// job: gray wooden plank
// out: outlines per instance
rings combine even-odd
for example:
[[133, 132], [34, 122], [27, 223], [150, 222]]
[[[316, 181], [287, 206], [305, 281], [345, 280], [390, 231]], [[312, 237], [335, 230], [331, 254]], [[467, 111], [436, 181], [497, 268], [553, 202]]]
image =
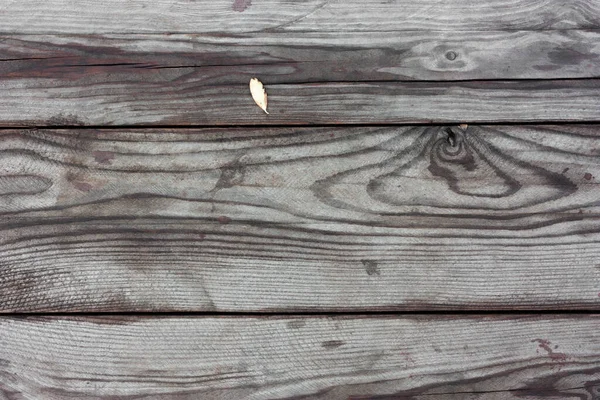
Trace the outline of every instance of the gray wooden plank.
[[282, 318], [54, 318], [0, 318], [0, 396], [11, 399], [55, 399], [78, 398], [111, 399], [331, 399], [478, 399], [482, 400], [595, 398], [600, 390], [600, 336], [598, 316], [560, 316], [485, 317], [330, 318], [322, 317]]
[[[8, 35], [0, 37], [0, 75], [3, 79], [25, 83], [36, 79], [45, 82], [53, 80], [58, 87], [71, 86], [79, 80], [96, 84], [114, 82], [116, 74], [123, 82], [144, 80], [165, 83], [184, 72], [194, 76], [197, 85], [247, 85], [250, 76], [260, 76], [271, 84], [338, 81], [357, 82], [372, 81], [530, 79], [591, 78], [600, 77], [600, 30], [528, 31], [488, 31], [434, 32], [406, 32], [399, 36], [392, 36], [386, 32], [257, 33], [231, 36], [142, 34], [111, 35]], [[163, 69], [179, 69], [179, 73], [174, 76]]]
[[[4, 91], [0, 99], [0, 126], [112, 125], [206, 125], [391, 123], [436, 122], [596, 121], [600, 119], [599, 79], [579, 79], [600, 77], [600, 63], [594, 62], [600, 56], [599, 31], [570, 30], [559, 32], [414, 32], [397, 39], [386, 33], [350, 33], [282, 34], [266, 33], [230, 36], [190, 35], [112, 35], [101, 36], [47, 35], [3, 36], [1, 42], [0, 83]], [[255, 106], [248, 92], [249, 79], [257, 76], [267, 85], [271, 115], [265, 115]]]
[[597, 309], [600, 304], [600, 229], [597, 179], [600, 175], [600, 125], [546, 126], [469, 126], [465, 130], [456, 126], [393, 126], [363, 127], [113, 130], [6, 130], [0, 132], [0, 309], [5, 312], [54, 311], [238, 311], [484, 309]]
[[268, 77], [259, 77], [265, 83], [269, 97], [269, 116], [258, 108], [250, 96], [247, 83], [236, 85], [201, 85], [202, 78], [191, 68], [164, 69], [153, 73], [128, 73], [125, 77], [99, 68], [103, 72], [55, 80], [52, 72], [50, 79], [6, 79], [2, 82], [4, 90], [0, 102], [0, 126], [143, 125], [168, 125], [179, 126], [202, 125], [237, 125], [415, 123], [559, 122], [600, 121], [600, 79], [540, 81], [407, 82], [270, 84]]
[[0, 33], [175, 33], [222, 32], [239, 33], [268, 30], [277, 31], [358, 31], [455, 30], [522, 29], [540, 30], [551, 29], [600, 28], [600, 0], [573, 0], [566, 2], [530, 0], [423, 0], [418, 2], [407, 0], [373, 0], [367, 4], [357, 0], [308, 0], [304, 1], [274, 0], [253, 1], [249, 0], [206, 0], [198, 1], [176, 0], [109, 0], [101, 2], [90, 0], [22, 0], [3, 2], [0, 6]]

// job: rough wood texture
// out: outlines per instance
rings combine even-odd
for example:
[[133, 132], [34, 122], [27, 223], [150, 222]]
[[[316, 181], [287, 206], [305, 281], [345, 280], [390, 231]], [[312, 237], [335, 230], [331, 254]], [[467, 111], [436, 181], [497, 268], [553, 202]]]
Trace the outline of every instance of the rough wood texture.
[[87, 74], [79, 79], [58, 80], [52, 79], [10, 79], [3, 82], [3, 95], [0, 99], [0, 123], [6, 126], [139, 125], [237, 125], [411, 123], [504, 122], [548, 121], [557, 122], [580, 121], [600, 121], [600, 79], [541, 81], [500, 81], [391, 83], [387, 82], [355, 83], [269, 84], [268, 79], [262, 79], [269, 95], [269, 116], [257, 107], [250, 96], [247, 83], [238, 85], [201, 85], [193, 68], [174, 68], [151, 73], [152, 77], [132, 72], [125, 76], [103, 72], [97, 77]]
[[489, 318], [478, 317], [466, 318], [169, 318], [164, 319], [112, 318], [61, 319], [57, 318], [0, 319], [0, 397], [8, 399], [174, 399], [383, 399], [395, 400], [460, 399], [502, 400], [519, 399], [596, 399], [600, 391], [600, 319], [596, 316], [573, 317], [553, 316], [549, 317]]
[[0, 38], [0, 76], [6, 80], [38, 80], [61, 82], [88, 82], [98, 84], [116, 75], [125, 82], [133, 80], [135, 75], [139, 75], [138, 81], [165, 82], [175, 77], [163, 69], [177, 69], [195, 77], [198, 85], [228, 84], [233, 85], [246, 85], [250, 76], [259, 76], [271, 83], [303, 83], [335, 81], [451, 80], [592, 78], [600, 76], [600, 30], [565, 30], [560, 31], [407, 32], [395, 37], [385, 32], [342, 33], [338, 32], [294, 33], [262, 33], [227, 36], [223, 35], [87, 35], [9, 35]]
[[0, 308], [4, 311], [109, 311], [197, 310], [230, 311], [420, 309], [515, 309], [599, 308], [600, 302], [600, 229], [597, 179], [600, 175], [600, 126], [470, 126], [464, 131], [458, 127], [389, 127], [166, 130], [7, 130], [0, 134]]
[[199, 1], [177, 0], [109, 0], [100, 2], [93, 0], [21, 0], [3, 2], [0, 6], [0, 33], [126, 33], [231, 32], [236, 33], [260, 31], [357, 31], [458, 30], [529, 29], [534, 30], [588, 28], [600, 28], [600, 0], [543, 1], [535, 0], [421, 0], [375, 0], [367, 2], [356, 0], [310, 0], [302, 1], [280, 0], [203, 0]]
[[[240, 35], [107, 35], [103, 36], [35, 35], [3, 36], [0, 45], [0, 82], [4, 91], [0, 101], [0, 124], [16, 126], [99, 125], [153, 125], [315, 124], [437, 122], [558, 121], [600, 120], [600, 82], [595, 77], [600, 76], [600, 31], [568, 30], [563, 31], [409, 32], [396, 37], [385, 32], [350, 33], [328, 32], [306, 33], [263, 33]], [[250, 77], [258, 77], [267, 85], [271, 115], [263, 115], [252, 102], [247, 87]], [[446, 83], [450, 80], [501, 80]], [[523, 83], [514, 79], [542, 79]]]

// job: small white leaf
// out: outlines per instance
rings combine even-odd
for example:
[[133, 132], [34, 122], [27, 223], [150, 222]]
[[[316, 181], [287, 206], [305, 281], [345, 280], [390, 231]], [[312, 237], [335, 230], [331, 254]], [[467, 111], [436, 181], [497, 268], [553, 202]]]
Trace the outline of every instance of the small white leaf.
[[252, 96], [255, 102], [265, 113], [269, 114], [267, 110], [267, 94], [264, 88], [262, 83], [256, 78], [252, 78], [249, 85]]
[[460, 124], [459, 127], [461, 130], [466, 131], [468, 127], [468, 124]]

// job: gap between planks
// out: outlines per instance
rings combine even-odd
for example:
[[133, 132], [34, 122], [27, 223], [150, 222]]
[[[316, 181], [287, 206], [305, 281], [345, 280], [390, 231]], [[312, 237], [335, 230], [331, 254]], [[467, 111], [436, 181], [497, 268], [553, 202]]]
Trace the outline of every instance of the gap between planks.
[[448, 122], [443, 124], [437, 123], [418, 122], [414, 123], [346, 123], [342, 125], [338, 124], [309, 124], [301, 125], [279, 124], [272, 124], [262, 125], [258, 124], [246, 125], [242, 124], [222, 125], [188, 125], [184, 126], [178, 125], [54, 125], [0, 126], [0, 132], [4, 131], [27, 130], [70, 130], [74, 131], [99, 130], [111, 132], [116, 132], [125, 130], [132, 131], [140, 130], [151, 131], [167, 130], [178, 131], [212, 129], [219, 130], [223, 130], [243, 128], [258, 129], [300, 129], [323, 128], [361, 128], [394, 127], [403, 128], [412, 126], [425, 127], [438, 127], [442, 126], [459, 128], [463, 123], [472, 127], [484, 125], [493, 127], [512, 126], [516, 127], [523, 126], [528, 126], [532, 127], [548, 125], [559, 126], [588, 126], [600, 123], [594, 120], [562, 121], [549, 120], [541, 121], [506, 122], [488, 122], [484, 123], [466, 120], [457, 120]]

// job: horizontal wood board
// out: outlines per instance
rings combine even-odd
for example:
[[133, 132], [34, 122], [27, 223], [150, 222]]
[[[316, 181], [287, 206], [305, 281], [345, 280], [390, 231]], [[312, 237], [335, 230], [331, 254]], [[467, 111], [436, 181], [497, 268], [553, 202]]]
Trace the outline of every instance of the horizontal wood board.
[[567, 317], [558, 315], [544, 317], [396, 318], [146, 318], [128, 317], [0, 319], [0, 396], [13, 400], [82, 398], [105, 399], [329, 399], [401, 399], [405, 400], [448, 399], [513, 400], [522, 399], [595, 399], [600, 391], [600, 336], [598, 316]]
[[89, 126], [158, 125], [182, 126], [197, 125], [284, 125], [345, 124], [531, 122], [544, 121], [561, 122], [600, 121], [600, 79], [536, 81], [407, 82], [332, 83], [282, 84], [269, 85], [266, 78], [270, 115], [265, 114], [253, 102], [246, 82], [235, 85], [204, 86], [198, 83], [196, 73], [185, 69], [167, 69], [161, 73], [151, 72], [158, 82], [132, 71], [126, 76], [100, 73], [100, 82], [93, 82], [97, 77], [88, 74], [76, 80], [32, 79], [4, 80], [4, 96], [0, 97], [0, 124], [4, 126], [66, 126], [85, 125]]
[[58, 86], [86, 82], [98, 84], [122, 79], [124, 84], [139, 76], [139, 81], [166, 82], [189, 75], [200, 86], [246, 84], [250, 76], [258, 76], [268, 84], [385, 81], [448, 81], [457, 80], [594, 78], [600, 76], [600, 30], [545, 30], [541, 31], [487, 30], [483, 31], [415, 31], [396, 36], [385, 32], [353, 32], [275, 33], [271, 32], [221, 35], [189, 34], [17, 35], [0, 35], [0, 76], [3, 81], [18, 81], [39, 80], [38, 84], [54, 82]]
[[[478, 30], [476, 24], [470, 28], [449, 30], [412, 30], [393, 35], [388, 31], [368, 30], [363, 32], [319, 29], [314, 31], [290, 32], [261, 31], [239, 32], [232, 28], [217, 34], [199, 31], [186, 34], [142, 33], [28, 34], [17, 32], [0, 36], [0, 81], [3, 91], [0, 101], [0, 126], [205, 125], [269, 125], [417, 123], [591, 121], [600, 121], [599, 65], [600, 41], [598, 28], [540, 29], [529, 30], [500, 27]], [[259, 77], [267, 87], [270, 115], [263, 114], [251, 100], [247, 84], [252, 77]], [[63, 15], [71, 3], [60, 6]], [[51, 8], [59, 3], [50, 2], [46, 5]], [[377, 13], [382, 9], [375, 8], [368, 12]], [[563, 9], [562, 18], [570, 15]]]
[[405, 31], [410, 30], [429, 31], [482, 30], [505, 29], [509, 30], [587, 29], [600, 27], [600, 0], [543, 1], [535, 0], [424, 0], [416, 2], [409, 0], [374, 0], [367, 3], [356, 0], [309, 0], [303, 1], [281, 0], [203, 0], [199, 1], [177, 0], [109, 0], [100, 2], [93, 0], [22, 0], [3, 2], [0, 6], [0, 33], [70, 33], [83, 34], [118, 33], [240, 33], [262, 31], [340, 31]]
[[467, 126], [389, 126], [367, 127], [164, 129], [141, 130], [3, 130], [0, 135], [0, 309], [5, 312], [58, 311], [236, 311], [240, 312], [489, 309], [597, 309], [600, 304], [600, 233], [598, 182], [600, 171], [599, 125], [521, 126]]

